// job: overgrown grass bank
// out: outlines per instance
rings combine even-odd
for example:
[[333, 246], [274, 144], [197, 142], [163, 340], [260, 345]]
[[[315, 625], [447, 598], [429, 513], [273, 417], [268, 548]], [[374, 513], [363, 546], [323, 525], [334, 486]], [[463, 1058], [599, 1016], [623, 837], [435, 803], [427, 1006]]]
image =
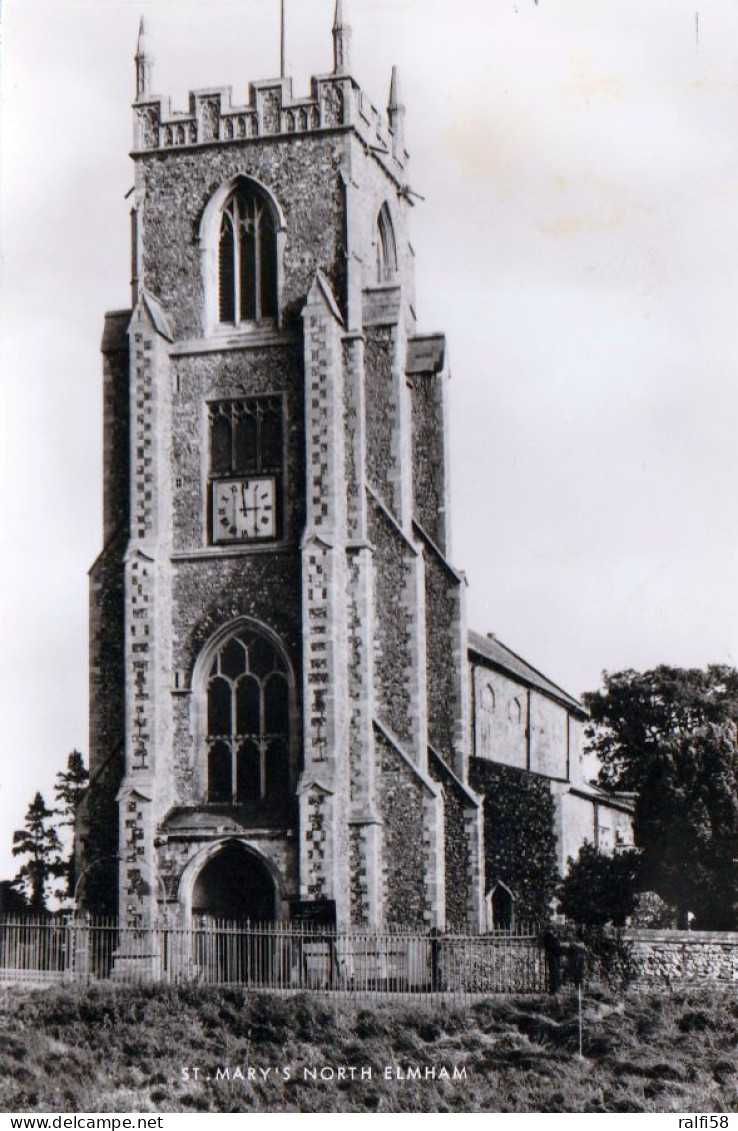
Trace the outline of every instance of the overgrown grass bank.
[[[41, 991], [0, 990], [0, 1109], [6, 1112], [136, 1111], [141, 1112], [206, 1111], [425, 1111], [556, 1112], [691, 1111], [726, 1112], [738, 1110], [738, 1060], [735, 1044], [738, 1004], [733, 996], [718, 990], [616, 995], [598, 991], [584, 995], [584, 1060], [578, 1060], [576, 996], [494, 999], [463, 1009], [374, 1005], [367, 1008], [300, 997], [285, 999], [253, 995], [239, 989], [171, 988], [116, 988], [108, 986]], [[406, 1075], [408, 1069], [436, 1070], [436, 1079], [385, 1079], [385, 1067]], [[345, 1078], [313, 1082], [309, 1071], [343, 1067]], [[216, 1079], [227, 1068], [231, 1078]]]

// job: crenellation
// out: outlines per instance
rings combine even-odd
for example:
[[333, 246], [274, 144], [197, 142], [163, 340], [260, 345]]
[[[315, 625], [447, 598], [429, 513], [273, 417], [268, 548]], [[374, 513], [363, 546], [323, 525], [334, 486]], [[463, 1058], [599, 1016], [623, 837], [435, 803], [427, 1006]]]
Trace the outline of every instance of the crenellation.
[[354, 129], [372, 154], [378, 158], [394, 176], [399, 176], [407, 162], [407, 153], [398, 150], [395, 135], [384, 117], [366, 97], [352, 78], [340, 74], [312, 77], [310, 97], [293, 98], [291, 79], [263, 80], [249, 84], [247, 102], [233, 105], [233, 87], [197, 89], [189, 93], [189, 111], [173, 110], [170, 97], [148, 94], [137, 99], [134, 105], [134, 153], [233, 142], [307, 134], [345, 128]]

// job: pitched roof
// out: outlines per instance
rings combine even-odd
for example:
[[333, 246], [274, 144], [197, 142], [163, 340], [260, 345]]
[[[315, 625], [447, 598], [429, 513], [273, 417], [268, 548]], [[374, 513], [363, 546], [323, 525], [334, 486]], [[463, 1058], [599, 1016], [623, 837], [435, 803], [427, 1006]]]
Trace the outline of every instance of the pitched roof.
[[570, 707], [583, 717], [587, 714], [581, 703], [529, 664], [495, 637], [484, 636], [474, 632], [469, 632], [468, 637], [469, 650], [499, 669], [507, 673], [527, 685], [535, 688]]

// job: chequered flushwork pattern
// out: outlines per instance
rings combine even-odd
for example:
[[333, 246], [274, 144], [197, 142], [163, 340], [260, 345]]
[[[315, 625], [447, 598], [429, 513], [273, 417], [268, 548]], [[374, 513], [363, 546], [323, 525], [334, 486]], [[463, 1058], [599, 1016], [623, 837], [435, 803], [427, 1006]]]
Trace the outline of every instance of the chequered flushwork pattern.
[[135, 539], [142, 541], [151, 536], [154, 531], [153, 487], [155, 466], [154, 455], [154, 392], [153, 383], [154, 373], [153, 342], [137, 331], [133, 334], [133, 389], [135, 414], [132, 426], [133, 447], [132, 456], [133, 467], [132, 486], [132, 532]]
[[330, 655], [328, 587], [329, 553], [315, 545], [307, 556], [306, 565], [307, 578], [306, 599], [309, 633], [307, 644], [307, 669], [305, 675], [308, 690], [307, 715], [311, 752], [314, 759], [322, 762], [326, 757], [330, 740], [327, 697], [330, 689]]
[[121, 893], [122, 905], [120, 909], [124, 921], [131, 927], [142, 921], [151, 910], [151, 869], [147, 862], [147, 844], [150, 839], [150, 803], [134, 792], [125, 797], [121, 805]]
[[344, 393], [345, 472], [347, 507], [347, 537], [351, 539], [365, 538], [366, 505], [364, 456], [365, 436], [364, 427], [363, 362], [363, 342], [356, 338], [344, 344], [344, 367], [346, 374]]
[[[141, 806], [136, 799], [132, 799], [125, 804], [127, 813], [124, 825], [125, 829], [125, 863], [133, 866], [145, 855], [143, 817]], [[128, 873], [130, 882], [131, 873], [129, 869]]]
[[151, 769], [150, 746], [152, 735], [152, 695], [149, 683], [152, 664], [151, 631], [152, 563], [137, 556], [131, 561], [128, 590], [130, 614], [129, 619], [129, 662], [131, 670], [132, 697], [129, 706], [130, 731], [129, 738], [129, 771], [146, 771]]
[[350, 903], [351, 922], [353, 925], [360, 926], [369, 924], [371, 920], [371, 909], [369, 903], [369, 884], [367, 866], [367, 841], [368, 831], [366, 826], [352, 826], [350, 830], [349, 851]]
[[473, 930], [482, 926], [483, 920], [484, 849], [483, 844], [483, 808], [481, 804], [477, 809], [470, 807], [465, 809], [465, 834], [469, 850], [469, 863], [470, 873], [469, 878], [468, 923]]
[[349, 606], [348, 615], [350, 714], [349, 751], [351, 795], [353, 801], [363, 794], [361, 787], [365, 773], [364, 760], [367, 717], [366, 688], [366, 657], [358, 604], [361, 581], [361, 572], [358, 555], [348, 555], [347, 571]]
[[370, 801], [373, 795], [374, 776], [372, 719], [374, 710], [373, 651], [372, 642], [372, 585], [373, 563], [371, 551], [366, 548], [354, 548], [347, 555], [348, 636], [349, 720], [349, 747], [350, 799], [354, 805], [363, 805]]
[[335, 640], [339, 595], [335, 590], [337, 582], [335, 554], [342, 552], [332, 547], [342, 534], [337, 480], [343, 465], [337, 425], [342, 403], [340, 361], [335, 321], [316, 283], [305, 316], [305, 373], [307, 478], [307, 540], [303, 553], [303, 611], [307, 728], [309, 743], [306, 759], [321, 761], [335, 756], [336, 727], [335, 712], [337, 690], [342, 673], [336, 671]]
[[309, 385], [307, 390], [310, 402], [309, 421], [310, 432], [309, 441], [310, 465], [308, 469], [308, 521], [311, 528], [318, 532], [331, 527], [335, 520], [335, 505], [332, 461], [336, 453], [330, 451], [331, 430], [331, 385], [333, 354], [328, 338], [330, 329], [328, 319], [312, 314], [308, 320], [310, 359]]
[[308, 866], [307, 888], [308, 898], [318, 899], [327, 895], [328, 888], [326, 872], [326, 858], [327, 818], [326, 807], [327, 797], [321, 790], [313, 789], [308, 799], [308, 820], [304, 835], [307, 843], [306, 853]]

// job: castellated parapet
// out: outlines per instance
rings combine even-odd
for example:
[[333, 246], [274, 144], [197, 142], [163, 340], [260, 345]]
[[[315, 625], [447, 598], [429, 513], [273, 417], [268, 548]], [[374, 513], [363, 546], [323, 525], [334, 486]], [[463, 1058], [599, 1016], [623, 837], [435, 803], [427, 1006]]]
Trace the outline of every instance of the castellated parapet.
[[200, 89], [189, 94], [189, 112], [172, 111], [170, 98], [145, 94], [138, 96], [134, 113], [134, 148], [135, 152], [207, 145], [312, 133], [340, 129], [354, 129], [363, 142], [375, 153], [389, 175], [401, 181], [409, 157], [398, 135], [401, 107], [393, 106], [391, 114], [398, 124], [395, 131], [362, 91], [355, 80], [346, 74], [312, 77], [310, 98], [293, 99], [291, 78], [250, 82], [248, 103], [241, 105], [232, 105], [232, 87]]

